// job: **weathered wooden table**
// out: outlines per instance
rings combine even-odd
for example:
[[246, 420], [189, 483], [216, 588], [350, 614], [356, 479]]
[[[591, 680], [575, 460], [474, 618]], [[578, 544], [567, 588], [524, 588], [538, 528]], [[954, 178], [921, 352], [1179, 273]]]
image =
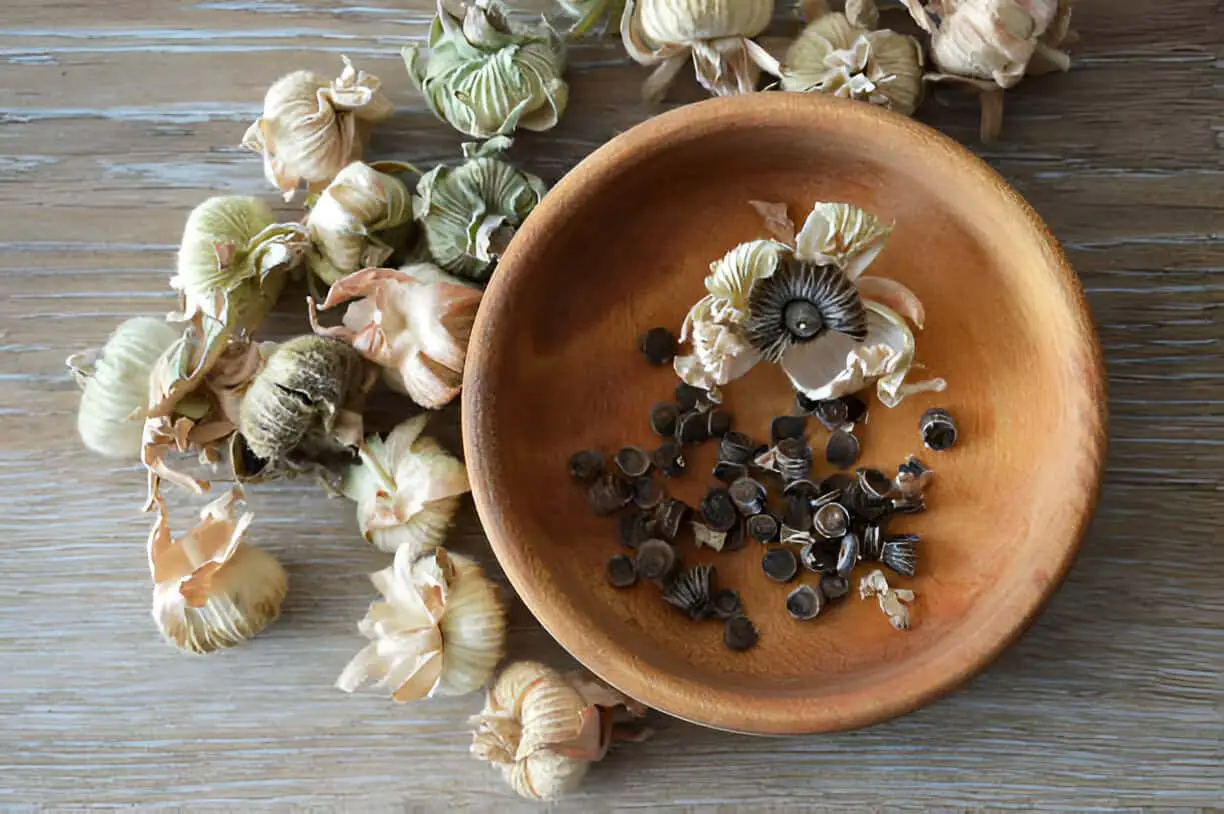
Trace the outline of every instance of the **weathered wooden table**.
[[[362, 642], [353, 627], [373, 593], [365, 575], [387, 561], [357, 539], [351, 509], [299, 481], [252, 490], [259, 539], [285, 562], [293, 586], [281, 621], [250, 645], [207, 658], [189, 658], [162, 644], [149, 618], [141, 471], [84, 453], [73, 433], [77, 394], [62, 362], [68, 353], [99, 344], [123, 316], [166, 313], [174, 304], [166, 283], [185, 214], [209, 193], [272, 195], [256, 158], [236, 146], [271, 80], [299, 66], [334, 73], [343, 53], [382, 78], [400, 113], [377, 133], [372, 153], [428, 165], [457, 157], [460, 138], [427, 114], [405, 74], [397, 49], [422, 35], [431, 13], [427, 0], [110, 0], [6, 0], [0, 16], [0, 381], [0, 525], [0, 805], [169, 804], [247, 809], [268, 804], [354, 809], [519, 806], [493, 770], [469, 758], [466, 718], [481, 705], [478, 696], [395, 707], [375, 693], [346, 697], [331, 682]], [[1224, 318], [1224, 196], [1221, 8], [1209, 0], [1079, 0], [1075, 21], [1083, 36], [1072, 73], [1029, 81], [1008, 96], [1004, 140], [978, 152], [1024, 193], [1060, 238], [1084, 283], [1107, 357], [1112, 406], [1111, 451], [1099, 514], [1068, 582], [1030, 633], [985, 674], [947, 699], [904, 719], [852, 734], [768, 741], [712, 732], [660, 717], [653, 742], [616, 751], [593, 771], [569, 810], [705, 805], [1122, 807], [1224, 805], [1224, 500]], [[515, 156], [550, 182], [612, 135], [651, 115], [638, 99], [641, 70], [611, 40], [574, 46], [571, 108], [556, 131], [521, 138]], [[568, 659], [518, 604], [512, 612], [511, 650], [565, 664]], [[919, 117], [968, 144], [976, 137], [976, 109], [956, 96], [948, 107], [931, 103]], [[469, 505], [456, 548], [493, 562]], [[269, 326], [279, 336], [304, 329], [299, 307], [286, 305]], [[681, 88], [676, 104], [699, 96]]]

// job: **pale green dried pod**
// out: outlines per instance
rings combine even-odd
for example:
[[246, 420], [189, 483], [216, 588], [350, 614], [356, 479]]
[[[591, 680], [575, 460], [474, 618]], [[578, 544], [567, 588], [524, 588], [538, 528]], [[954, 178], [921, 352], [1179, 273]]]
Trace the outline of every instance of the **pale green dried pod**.
[[474, 0], [464, 3], [462, 17], [451, 14], [440, 0], [430, 31], [427, 56], [419, 47], [407, 47], [402, 51], [409, 74], [436, 116], [462, 133], [480, 139], [510, 134], [518, 127], [533, 131], [545, 131], [556, 125], [568, 102], [568, 86], [561, 77], [565, 69], [565, 41], [547, 22], [534, 29], [511, 25], [505, 18], [503, 5], [497, 0]]
[[413, 214], [423, 233], [427, 249], [434, 262], [445, 271], [480, 282], [487, 280], [492, 273], [498, 258], [521, 223], [542, 199], [547, 191], [543, 180], [493, 156], [508, 148], [510, 140], [500, 136], [480, 145], [464, 144], [465, 163], [455, 167], [437, 167], [421, 177], [413, 201]]

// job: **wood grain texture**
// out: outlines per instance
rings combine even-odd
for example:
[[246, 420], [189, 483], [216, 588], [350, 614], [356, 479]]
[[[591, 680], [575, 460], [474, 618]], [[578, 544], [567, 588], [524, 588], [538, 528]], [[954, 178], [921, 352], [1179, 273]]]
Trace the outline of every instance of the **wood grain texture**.
[[[73, 435], [76, 394], [61, 362], [68, 353], [99, 344], [121, 317], [171, 308], [166, 279], [186, 211], [211, 192], [244, 192], [272, 197], [255, 158], [235, 146], [271, 80], [297, 66], [332, 71], [344, 52], [384, 78], [400, 113], [375, 139], [373, 154], [426, 164], [456, 156], [461, 138], [427, 114], [403, 72], [398, 47], [423, 34], [430, 6], [422, 0], [112, 0], [6, 0], [0, 20], [0, 377], [0, 521], [5, 539], [0, 584], [0, 807], [142, 804], [244, 810], [269, 806], [364, 810], [459, 807], [525, 811], [492, 771], [468, 758], [466, 717], [480, 706], [476, 697], [397, 707], [374, 695], [345, 696], [330, 685], [360, 642], [354, 626], [373, 593], [364, 575], [387, 560], [358, 542], [351, 510], [302, 482], [251, 490], [259, 540], [283, 560], [292, 581], [283, 619], [253, 644], [214, 657], [189, 659], [160, 643], [148, 615], [140, 471], [87, 456]], [[1224, 501], [1224, 327], [1224, 187], [1220, 4], [1210, 0], [1078, 0], [1076, 22], [1083, 35], [1071, 74], [1033, 79], [1009, 95], [1003, 142], [977, 151], [1025, 195], [1060, 238], [1083, 282], [1104, 346], [1111, 398], [1111, 449], [1099, 513], [1070, 578], [1032, 630], [981, 677], [946, 699], [901, 720], [850, 734], [793, 740], [761, 740], [712, 732], [660, 718], [653, 742], [613, 752], [564, 810], [726, 806], [1172, 808], [1219, 806], [1224, 798]], [[582, 43], [573, 49], [572, 107], [556, 131], [521, 138], [515, 155], [551, 182], [607, 138], [650, 115], [636, 94], [645, 71], [627, 63], [615, 43]], [[970, 144], [978, 118], [971, 100], [953, 95], [928, 104], [919, 117]], [[568, 659], [514, 602], [511, 651], [566, 665]], [[492, 562], [469, 506], [455, 548]], [[281, 336], [305, 327], [298, 308], [286, 305], [268, 327]], [[677, 88], [674, 103], [699, 97], [695, 88]], [[457, 447], [454, 411], [442, 436]]]

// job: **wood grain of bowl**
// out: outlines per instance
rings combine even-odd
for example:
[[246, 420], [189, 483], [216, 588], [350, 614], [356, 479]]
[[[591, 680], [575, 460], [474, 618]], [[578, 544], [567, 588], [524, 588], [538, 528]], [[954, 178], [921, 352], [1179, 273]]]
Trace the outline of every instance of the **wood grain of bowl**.
[[[520, 230], [488, 289], [472, 339], [463, 397], [464, 441], [476, 505], [497, 556], [522, 600], [550, 633], [590, 670], [647, 705], [695, 723], [752, 734], [798, 734], [860, 727], [911, 711], [978, 673], [1025, 629], [1064, 577], [1094, 508], [1104, 456], [1106, 406], [1100, 353], [1076, 278], [1037, 215], [994, 172], [958, 145], [916, 122], [861, 104], [812, 95], [769, 93], [703, 102], [658, 116], [617, 137], [586, 159], [558, 184]], [[895, 524], [922, 536], [917, 577], [896, 582], [917, 591], [912, 631], [895, 632], [875, 603], [851, 596], [810, 622], [793, 622], [783, 606], [789, 588], [763, 578], [758, 543], [728, 555], [680, 543], [685, 563], [714, 562], [722, 585], [736, 588], [761, 634], [757, 648], [738, 654], [723, 647], [721, 623], [692, 623], [661, 600], [652, 585], [617, 591], [605, 583], [604, 564], [619, 548], [614, 520], [591, 515], [584, 491], [568, 481], [567, 458], [577, 449], [656, 445], [647, 420], [651, 405], [669, 399], [677, 381], [671, 369], [649, 367], [635, 348], [638, 335], [656, 325], [678, 329], [686, 311], [701, 295], [709, 264], [741, 241], [767, 236], [750, 199], [785, 202], [799, 221], [815, 201], [847, 201], [895, 223], [894, 233], [870, 271], [908, 284], [927, 306], [927, 329], [918, 336], [918, 359], [950, 385], [945, 393], [917, 395], [891, 411], [871, 398], [870, 421], [860, 429], [864, 465], [892, 468], [915, 452], [936, 470], [926, 512]], [[761, 365], [724, 389], [738, 429], [767, 438], [770, 417], [791, 411], [792, 391], [778, 368]], [[917, 417], [930, 406], [944, 406], [958, 419], [961, 441], [940, 454], [921, 450]], [[689, 473], [668, 487], [693, 506], [706, 488], [715, 444], [689, 455]]]

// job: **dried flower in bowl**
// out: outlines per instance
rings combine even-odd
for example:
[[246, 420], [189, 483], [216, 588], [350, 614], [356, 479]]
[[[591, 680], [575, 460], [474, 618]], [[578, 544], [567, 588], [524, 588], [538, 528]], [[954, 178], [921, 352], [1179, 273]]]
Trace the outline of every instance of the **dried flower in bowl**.
[[422, 176], [413, 199], [413, 215], [422, 230], [429, 255], [436, 264], [447, 272], [479, 282], [487, 280], [492, 273], [497, 260], [520, 225], [545, 195], [547, 186], [540, 179], [495, 157], [510, 146], [510, 139], [496, 137], [481, 145], [467, 144], [463, 147], [465, 162], [457, 167], [439, 166]]
[[716, 96], [749, 93], [755, 91], [761, 68], [776, 67], [776, 60], [751, 39], [765, 30], [773, 13], [773, 0], [628, 0], [621, 22], [622, 41], [629, 56], [641, 65], [657, 66], [643, 86], [643, 97], [649, 101], [659, 101], [684, 65], [691, 57], [699, 83]]
[[482, 294], [481, 290], [426, 263], [417, 263], [397, 270], [368, 268], [334, 282], [319, 310], [326, 310], [356, 298], [362, 298], [347, 307], [342, 326], [323, 328], [317, 323], [313, 301], [309, 302], [312, 325], [317, 333], [344, 341], [383, 368], [385, 382], [393, 389], [409, 396], [415, 403], [430, 409], [439, 409], [460, 393], [468, 343]]
[[412, 169], [403, 163], [383, 162], [368, 165], [361, 162], [353, 162], [344, 168], [322, 192], [307, 216], [305, 224], [315, 248], [308, 261], [311, 271], [329, 286], [342, 277], [364, 268], [380, 266], [398, 251], [407, 248], [412, 236], [412, 199], [407, 185], [390, 172]]
[[464, 464], [447, 452], [433, 439], [422, 434], [429, 416], [422, 414], [400, 424], [383, 440], [375, 435], [368, 436], [359, 451], [361, 462], [346, 469], [340, 482], [340, 492], [357, 503], [357, 519], [363, 536], [381, 550], [392, 554], [407, 548], [416, 553], [428, 552], [443, 543], [458, 510], [460, 497], [470, 489]]
[[614, 723], [615, 710], [622, 707], [633, 717], [645, 715], [645, 708], [605, 685], [581, 675], [566, 676], [542, 664], [522, 660], [503, 668], [489, 689], [484, 709], [470, 720], [476, 727], [470, 753], [497, 766], [512, 789], [525, 798], [550, 802], [578, 789], [592, 762], [601, 760], [614, 740], [639, 741], [650, 735], [649, 731], [631, 731]]
[[377, 77], [355, 69], [347, 57], [343, 57], [344, 68], [338, 79], [330, 80], [311, 71], [295, 71], [276, 81], [267, 92], [262, 116], [248, 128], [242, 143], [245, 148], [263, 154], [265, 176], [269, 182], [283, 193], [285, 200], [291, 200], [302, 181], [313, 191], [329, 184], [345, 166], [362, 157], [364, 143], [373, 124], [390, 118], [395, 108], [381, 91]]
[[1018, 84], [1024, 76], [1069, 70], [1071, 57], [1060, 48], [1074, 41], [1076, 35], [1070, 28], [1071, 0], [926, 0], [901, 0], [916, 22], [931, 37], [930, 54], [936, 71], [925, 76], [926, 81], [957, 85], [979, 94], [981, 105], [981, 139], [985, 142], [995, 141], [1001, 128], [1003, 111], [1003, 91]]
[[187, 652], [206, 653], [240, 644], [258, 633], [278, 616], [287, 588], [287, 575], [275, 558], [261, 549], [242, 541], [253, 515], [248, 512], [236, 517], [236, 507], [243, 494], [237, 488], [203, 508], [199, 523], [181, 538], [172, 540], [168, 520], [163, 510], [154, 526], [148, 542], [148, 559], [153, 582], [153, 617], [166, 640]]
[[418, 557], [409, 545], [396, 552], [393, 566], [371, 575], [371, 580], [384, 598], [372, 604], [357, 628], [371, 642], [345, 667], [335, 686], [350, 693], [369, 680], [390, 690], [393, 701], [406, 702], [437, 695], [461, 695], [477, 690], [487, 682], [505, 649], [505, 614], [495, 588], [475, 561], [438, 549]]
[[454, 15], [438, 0], [437, 12], [430, 29], [427, 56], [416, 46], [402, 50], [409, 74], [434, 114], [463, 134], [481, 139], [510, 134], [518, 127], [535, 132], [554, 127], [565, 110], [569, 87], [561, 77], [565, 69], [565, 44], [559, 33], [545, 23], [534, 29], [514, 25], [506, 20], [504, 7], [499, 0], [464, 0], [462, 16]]

